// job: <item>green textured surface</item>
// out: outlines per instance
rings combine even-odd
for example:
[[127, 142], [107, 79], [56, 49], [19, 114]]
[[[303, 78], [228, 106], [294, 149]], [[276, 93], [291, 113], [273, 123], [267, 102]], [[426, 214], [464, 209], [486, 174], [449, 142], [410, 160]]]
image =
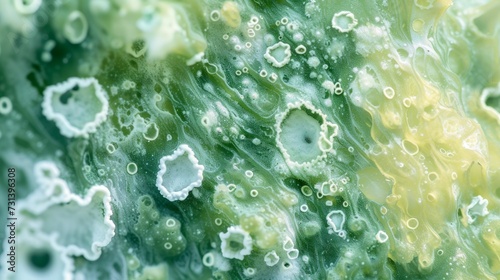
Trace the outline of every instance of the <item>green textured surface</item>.
[[[0, 2], [0, 139], [1, 199], [7, 201], [7, 168], [16, 168], [18, 269], [23, 273], [6, 271], [7, 231], [2, 231], [1, 279], [194, 279], [498, 279], [500, 275], [500, 51], [500, 0], [333, 1], [249, 0], [228, 1], [92, 0], [30, 1], [10, 0]], [[157, 187], [160, 158], [170, 156], [162, 184], [170, 192], [180, 191], [183, 184], [193, 187], [185, 200], [166, 199]], [[87, 131], [70, 134], [64, 123], [49, 115], [46, 106], [51, 106], [79, 130], [102, 114], [106, 115]], [[97, 87], [74, 87], [68, 92], [56, 92], [71, 78], [95, 78], [104, 92]], [[240, 259], [227, 257], [223, 250], [245, 250], [244, 235], [251, 238], [251, 252]], [[100, 192], [85, 216], [76, 206], [88, 205], [89, 189], [97, 185]], [[77, 248], [91, 246], [97, 260], [84, 256]], [[175, 156], [183, 143], [195, 154]], [[238, 230], [227, 241], [227, 247], [221, 248], [223, 235]], [[25, 239], [36, 234], [45, 236], [41, 242]], [[8, 212], [1, 210], [0, 219], [4, 225]], [[41, 106], [50, 91], [55, 95]], [[60, 215], [53, 213], [58, 209], [70, 209]], [[111, 224], [105, 220], [112, 209]]]

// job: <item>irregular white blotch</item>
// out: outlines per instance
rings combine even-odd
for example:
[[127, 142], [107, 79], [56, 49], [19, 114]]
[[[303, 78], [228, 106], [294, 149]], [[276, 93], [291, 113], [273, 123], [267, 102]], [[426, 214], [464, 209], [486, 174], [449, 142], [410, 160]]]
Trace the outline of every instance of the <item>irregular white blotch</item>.
[[218, 101], [215, 103], [218, 110], [223, 116], [228, 117], [230, 116], [229, 111], [220, 101]]
[[19, 202], [19, 208], [22, 209], [26, 208], [31, 213], [38, 215], [54, 204], [65, 203], [71, 199], [71, 192], [67, 184], [63, 179], [59, 178], [60, 171], [53, 162], [46, 161], [42, 161], [35, 164], [34, 169], [35, 181], [40, 186], [25, 199]]
[[467, 219], [468, 224], [474, 223], [478, 216], [484, 216], [488, 214], [489, 214], [489, 212], [487, 208], [488, 204], [488, 200], [483, 198], [480, 194], [479, 196], [473, 197], [473, 198], [470, 204], [466, 207], [466, 211]]
[[59, 128], [62, 135], [69, 137], [80, 137], [78, 136], [88, 137], [90, 133], [95, 132], [98, 126], [106, 120], [108, 112], [108, 102], [106, 93], [95, 78], [71, 78], [62, 83], [47, 87], [44, 91], [44, 99], [42, 105], [42, 111], [46, 118], [54, 121]]
[[[9, 249], [5, 250], [2, 259], [2, 270], [0, 274], [0, 278], [5, 280], [24, 279], [41, 279], [66, 280], [73, 279], [74, 266], [73, 259], [68, 256], [64, 249], [57, 244], [55, 235], [48, 235], [30, 228], [24, 228], [17, 231], [15, 250], [15, 256], [17, 260], [15, 267], [15, 273], [6, 269], [9, 267]], [[3, 248], [10, 248], [11, 244], [9, 245], [6, 238]]]
[[308, 67], [314, 68], [318, 67], [320, 64], [320, 60], [315, 56], [313, 56], [308, 58], [307, 63], [310, 66]]
[[331, 59], [336, 60], [344, 55], [344, 52], [346, 47], [346, 43], [342, 40], [339, 38], [335, 38], [337, 37], [333, 38], [330, 44], [327, 48], [326, 50]]
[[232, 226], [228, 228], [226, 233], [219, 233], [220, 238], [222, 242], [221, 247], [222, 254], [225, 258], [232, 259], [236, 259], [243, 260], [245, 256], [250, 254], [252, 249], [252, 239], [248, 232], [244, 231], [240, 226]]
[[277, 264], [279, 262], [280, 258], [277, 254], [275, 250], [274, 250], [270, 252], [269, 252], [264, 256], [264, 260], [267, 266], [273, 266]]
[[47, 161], [42, 161], [37, 163], [36, 163], [34, 167], [34, 173], [35, 177], [39, 183], [42, 182], [55, 179], [55, 178], [59, 177], [60, 173], [59, 169], [57, 167], [53, 162]]
[[[89, 260], [97, 260], [101, 254], [101, 249], [108, 245], [115, 233], [115, 226], [111, 219], [112, 212], [111, 205], [111, 196], [109, 190], [104, 186], [99, 185], [90, 188], [85, 197], [81, 198], [80, 196], [74, 194], [70, 194], [64, 203], [52, 205], [39, 215], [37, 220], [41, 220], [40, 227], [41, 231], [57, 236], [57, 242], [60, 246], [64, 247], [68, 255], [83, 256]], [[64, 223], [64, 227], [60, 226]]]
[[484, 138], [483, 134], [478, 130], [476, 130], [467, 137], [462, 141], [462, 146], [467, 149], [479, 152], [480, 153], [484, 153], [486, 150]]
[[279, 42], [267, 48], [264, 57], [267, 61], [269, 63], [273, 66], [279, 68], [283, 67], [284, 66], [289, 63], [291, 56], [291, 50], [290, 45], [287, 44], [282, 42]]
[[330, 92], [330, 94], [334, 94], [335, 90], [335, 85], [332, 81], [328, 80], [326, 80], [322, 83], [322, 87]]
[[297, 102], [295, 103], [289, 103], [287, 110], [282, 114], [276, 116], [277, 121], [276, 126], [277, 135], [276, 136], [276, 143], [289, 167], [296, 168], [309, 167], [316, 163], [326, 156], [326, 152], [331, 150], [333, 146], [333, 139], [337, 134], [338, 130], [338, 126], [325, 120], [327, 116], [308, 102]]
[[360, 54], [365, 57], [373, 53], [378, 52], [383, 50], [385, 44], [388, 39], [388, 35], [386, 30], [384, 28], [370, 24], [362, 26], [355, 29], [356, 41], [356, 51]]
[[379, 231], [378, 231], [375, 237], [376, 239], [379, 243], [383, 243], [387, 242], [388, 238], [388, 237], [387, 233], [381, 230]]
[[206, 127], [207, 128], [209, 128], [217, 124], [218, 122], [218, 115], [215, 111], [211, 110], [208, 110], [202, 118], [201, 121], [202, 125]]
[[59, 171], [53, 163], [47, 162], [41, 162], [35, 165], [35, 174], [40, 187], [24, 200], [19, 203], [19, 213], [22, 213], [20, 228], [31, 227], [47, 235], [54, 235], [57, 244], [67, 255], [82, 256], [89, 260], [96, 260], [101, 254], [101, 248], [108, 245], [115, 233], [115, 226], [111, 218], [112, 212], [110, 191], [104, 186], [100, 185], [92, 186], [83, 198], [70, 192], [66, 182], [58, 177]]
[[165, 156], [160, 159], [159, 172], [158, 170], [156, 185], [163, 196], [171, 201], [184, 200], [195, 187], [200, 187], [203, 179], [204, 166], [200, 165], [191, 148], [188, 145], [184, 144], [177, 148], [172, 155]]
[[327, 223], [333, 230], [333, 231], [337, 233], [342, 232], [345, 221], [345, 215], [343, 211], [339, 210], [333, 210], [326, 216]]
[[204, 52], [199, 52], [201, 53], [198, 53], [188, 60], [186, 61], [186, 65], [189, 66], [191, 66], [197, 63], [202, 61], [205, 54]]
[[348, 11], [341, 11], [341, 12], [334, 14], [333, 18], [332, 19], [332, 27], [337, 30], [343, 33], [345, 33], [351, 31], [357, 25], [358, 21], [352, 13]]

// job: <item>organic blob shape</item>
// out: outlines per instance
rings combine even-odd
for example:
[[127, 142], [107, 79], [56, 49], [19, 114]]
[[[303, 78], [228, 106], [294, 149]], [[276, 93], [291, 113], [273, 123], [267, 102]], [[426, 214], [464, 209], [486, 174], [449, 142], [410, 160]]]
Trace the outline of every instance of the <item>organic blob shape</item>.
[[342, 11], [340, 12], [335, 14], [332, 19], [332, 27], [337, 30], [343, 33], [349, 32], [350, 31], [357, 25], [358, 21], [352, 13], [348, 11]]
[[467, 222], [470, 224], [474, 223], [478, 216], [485, 216], [490, 213], [489, 212], [487, 208], [488, 204], [488, 200], [483, 198], [481, 195], [474, 197], [473, 198], [471, 202], [466, 208]]
[[267, 48], [264, 57], [267, 61], [269, 63], [273, 66], [279, 68], [280, 68], [286, 65], [290, 61], [291, 55], [291, 50], [290, 45], [286, 44], [282, 42], [279, 42]]
[[81, 136], [86, 137], [91, 133], [95, 132], [98, 126], [106, 120], [108, 112], [108, 102], [106, 93], [95, 78], [71, 78], [62, 83], [47, 87], [44, 92], [44, 100], [42, 104], [43, 113], [47, 119], [54, 121], [59, 128], [62, 135], [69, 137], [77, 137]]
[[337, 125], [327, 122], [326, 117], [321, 111], [315, 108], [309, 102], [299, 102], [297, 103], [289, 104], [286, 112], [277, 116], [277, 122], [276, 126], [277, 132], [277, 145], [284, 157], [287, 163], [291, 167], [302, 167], [313, 164], [325, 156], [325, 151], [330, 150], [333, 141], [333, 137], [337, 135]]
[[249, 255], [252, 249], [252, 239], [249, 234], [245, 231], [239, 226], [232, 226], [228, 228], [226, 233], [220, 233], [219, 235], [222, 241], [221, 246], [222, 255], [226, 258], [243, 260], [244, 256]]
[[156, 185], [163, 196], [171, 201], [184, 200], [188, 195], [190, 191], [196, 187], [200, 187], [203, 179], [203, 174], [204, 166], [200, 165], [191, 148], [187, 145], [183, 144], [171, 155], [165, 156], [160, 159], [159, 171], [157, 175]]
[[104, 186], [93, 186], [89, 190], [84, 198], [74, 194], [69, 195], [64, 203], [57, 204], [50, 206], [37, 217], [40, 222], [41, 231], [50, 234], [57, 236], [57, 243], [64, 248], [69, 255], [83, 256], [89, 260], [97, 260], [101, 254], [101, 248], [107, 246], [114, 235], [115, 226], [111, 218], [112, 212], [110, 191]]
[[[56, 235], [47, 235], [43, 233], [34, 231], [32, 229], [24, 228], [18, 231], [15, 254], [17, 261], [16, 272], [8, 271], [4, 265], [0, 277], [2, 279], [10, 280], [19, 279], [47, 279], [62, 280], [73, 279], [73, 272], [74, 268], [73, 261], [66, 253], [56, 242]], [[6, 243], [3, 248], [8, 248], [11, 246]], [[1, 261], [6, 264], [9, 259]]]

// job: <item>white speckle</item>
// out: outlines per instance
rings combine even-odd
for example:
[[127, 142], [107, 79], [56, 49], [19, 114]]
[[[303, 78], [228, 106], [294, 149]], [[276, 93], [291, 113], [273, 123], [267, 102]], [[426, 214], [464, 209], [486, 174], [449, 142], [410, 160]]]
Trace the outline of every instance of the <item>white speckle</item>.
[[5, 115], [9, 114], [12, 110], [12, 104], [11, 100], [7, 97], [6, 98], [5, 96], [0, 98], [0, 114]]
[[315, 56], [311, 56], [313, 57], [308, 58], [307, 64], [312, 68], [315, 68], [319, 66], [320, 64], [320, 60]]

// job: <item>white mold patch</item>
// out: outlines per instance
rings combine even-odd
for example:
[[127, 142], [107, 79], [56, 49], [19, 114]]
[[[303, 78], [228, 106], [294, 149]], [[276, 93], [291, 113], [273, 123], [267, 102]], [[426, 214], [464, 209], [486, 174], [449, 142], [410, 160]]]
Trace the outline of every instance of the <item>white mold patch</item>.
[[375, 237], [376, 239], [379, 243], [383, 243], [387, 242], [389, 237], [388, 237], [387, 233], [381, 230], [379, 231], [378, 231]]
[[389, 40], [388, 34], [386, 30], [382, 27], [377, 26], [370, 24], [358, 27], [354, 30], [356, 37], [356, 51], [360, 54], [365, 57], [371, 54], [382, 51], [386, 46], [386, 44]]
[[112, 212], [110, 191], [104, 186], [100, 185], [92, 186], [84, 197], [71, 193], [66, 182], [58, 177], [60, 172], [52, 162], [41, 161], [35, 165], [34, 171], [39, 188], [19, 204], [20, 222], [19, 229], [32, 228], [41, 234], [54, 237], [58, 247], [66, 254], [72, 256], [82, 256], [89, 260], [95, 260], [100, 257], [102, 248], [108, 245], [115, 233], [115, 226], [111, 218]]
[[466, 208], [467, 221], [469, 225], [470, 224], [475, 222], [478, 216], [485, 216], [490, 213], [489, 212], [487, 208], [488, 204], [488, 200], [479, 195], [480, 196], [473, 197], [472, 201], [471, 202]]
[[333, 139], [337, 134], [338, 126], [327, 121], [325, 115], [308, 102], [288, 103], [288, 110], [282, 114], [277, 115], [277, 122], [276, 126], [277, 134], [276, 142], [289, 167], [304, 167], [309, 166], [317, 162], [326, 156], [326, 152], [331, 150]]
[[289, 63], [291, 56], [291, 50], [290, 45], [287, 44], [282, 42], [279, 42], [267, 48], [264, 57], [267, 61], [269, 63], [273, 66], [279, 68], [283, 67], [284, 66]]
[[345, 221], [345, 215], [343, 211], [339, 210], [333, 210], [326, 216], [327, 223], [333, 230], [333, 231], [337, 233], [342, 232]]
[[264, 261], [268, 267], [269, 265], [270, 267], [275, 265], [279, 262], [280, 258], [277, 254], [276, 251], [273, 250], [273, 251], [267, 253], [264, 257]]
[[[8, 265], [4, 265], [0, 274], [0, 278], [5, 280], [24, 279], [42, 279], [65, 280], [74, 278], [73, 272], [74, 268], [73, 259], [68, 256], [63, 249], [56, 242], [56, 236], [52, 235], [50, 236], [43, 233], [34, 231], [30, 229], [25, 228], [22, 230], [18, 231], [16, 246], [16, 251], [17, 265], [14, 272], [7, 270]], [[4, 248], [9, 248], [10, 245], [5, 241]], [[8, 264], [8, 260], [2, 259], [2, 264]], [[6, 256], [7, 253], [2, 255]]]
[[53, 120], [60, 130], [61, 134], [68, 137], [88, 137], [90, 133], [95, 132], [98, 126], [106, 120], [108, 112], [108, 102], [106, 93], [96, 79], [92, 78], [71, 78], [62, 83], [47, 87], [44, 92], [44, 99], [42, 105], [43, 113], [48, 120]]
[[341, 11], [341, 12], [334, 14], [333, 18], [332, 19], [332, 27], [340, 32], [344, 33], [349, 32], [358, 24], [358, 21], [352, 13], [348, 11]]
[[219, 234], [221, 241], [221, 248], [222, 254], [225, 258], [243, 260], [245, 256], [250, 254], [252, 249], [252, 239], [248, 232], [244, 231], [240, 226], [232, 226], [228, 228], [226, 233], [221, 233]]
[[160, 159], [159, 171], [157, 175], [156, 185], [163, 196], [171, 201], [184, 200], [195, 187], [200, 187], [203, 179], [204, 166], [199, 164], [191, 148], [187, 145], [183, 144], [176, 149], [172, 155], [165, 156]]
[[[41, 231], [50, 234], [57, 236], [57, 243], [66, 250], [68, 255], [83, 256], [89, 260], [97, 260], [101, 254], [101, 248], [107, 246], [114, 235], [115, 226], [111, 219], [112, 212], [111, 205], [111, 198], [109, 190], [103, 186], [93, 186], [89, 190], [84, 198], [74, 194], [69, 195], [64, 203], [56, 204], [52, 205], [39, 215]], [[61, 224], [66, 225], [61, 228]]]

